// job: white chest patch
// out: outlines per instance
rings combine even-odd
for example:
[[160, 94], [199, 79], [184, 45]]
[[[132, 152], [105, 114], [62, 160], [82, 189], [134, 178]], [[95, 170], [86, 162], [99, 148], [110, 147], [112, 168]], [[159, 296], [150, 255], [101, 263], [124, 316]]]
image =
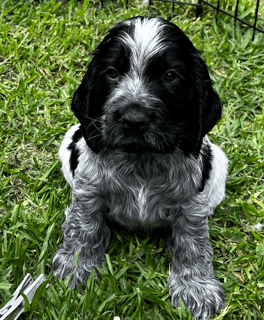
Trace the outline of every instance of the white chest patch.
[[145, 218], [147, 214], [146, 212], [147, 208], [147, 198], [145, 186], [142, 186], [138, 193], [138, 197], [137, 199], [139, 211], [139, 216], [141, 220], [144, 220], [144, 216]]

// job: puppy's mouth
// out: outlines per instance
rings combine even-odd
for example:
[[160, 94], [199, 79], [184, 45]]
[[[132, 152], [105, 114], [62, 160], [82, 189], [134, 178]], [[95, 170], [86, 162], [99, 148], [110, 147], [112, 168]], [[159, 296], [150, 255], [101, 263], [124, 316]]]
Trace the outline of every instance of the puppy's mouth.
[[133, 141], [128, 141], [130, 140], [126, 141], [122, 144], [119, 146], [115, 146], [115, 149], [117, 149], [124, 152], [129, 153], [143, 154], [144, 153], [160, 152], [159, 148], [155, 145], [151, 145], [143, 142], [139, 140]]
[[117, 150], [123, 151], [123, 152], [139, 154], [146, 153], [169, 153], [175, 150], [175, 147], [177, 147], [177, 139], [175, 139], [181, 135], [177, 135], [175, 131], [165, 126], [166, 130], [162, 128], [153, 123], [148, 124], [141, 128], [136, 130], [135, 128], [131, 130], [125, 127], [119, 123], [109, 123], [103, 128], [102, 132], [103, 144], [106, 149]]

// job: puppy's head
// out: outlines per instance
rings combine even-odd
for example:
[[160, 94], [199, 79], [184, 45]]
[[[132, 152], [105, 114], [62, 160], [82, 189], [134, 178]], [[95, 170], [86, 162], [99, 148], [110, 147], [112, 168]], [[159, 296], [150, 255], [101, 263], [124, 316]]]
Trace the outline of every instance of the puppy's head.
[[167, 153], [173, 151], [177, 148], [182, 150], [185, 155], [191, 154], [198, 155], [201, 145], [202, 139], [213, 127], [221, 117], [221, 103], [217, 93], [213, 90], [206, 65], [189, 39], [177, 26], [161, 18], [153, 18], [135, 17], [116, 24], [109, 32], [93, 53], [93, 58], [81, 83], [74, 95], [71, 108], [81, 124], [84, 137], [90, 148], [98, 153], [101, 149], [117, 149], [132, 153], [151, 152]]

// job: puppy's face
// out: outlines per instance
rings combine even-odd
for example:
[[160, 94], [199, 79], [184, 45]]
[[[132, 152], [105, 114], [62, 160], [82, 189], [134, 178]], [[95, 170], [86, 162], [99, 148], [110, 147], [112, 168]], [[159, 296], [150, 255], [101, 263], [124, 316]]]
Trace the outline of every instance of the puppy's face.
[[210, 79], [206, 66], [191, 42], [177, 26], [160, 18], [147, 18], [137, 17], [121, 22], [108, 32], [105, 38], [94, 52], [94, 56], [82, 81], [73, 98], [72, 109], [81, 123], [84, 136], [89, 146], [97, 153], [102, 149], [117, 149], [132, 153], [151, 152], [167, 153], [179, 148], [186, 154], [198, 154], [200, 149], [203, 136], [214, 126], [221, 116], [221, 103], [218, 96], [212, 88]]

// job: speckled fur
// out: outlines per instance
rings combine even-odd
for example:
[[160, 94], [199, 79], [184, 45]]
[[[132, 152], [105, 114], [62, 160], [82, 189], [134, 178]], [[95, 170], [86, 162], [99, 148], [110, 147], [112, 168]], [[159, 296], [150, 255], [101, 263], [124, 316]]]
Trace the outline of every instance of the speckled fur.
[[[134, 38], [124, 34], [121, 41], [133, 44], [129, 78], [123, 77], [123, 82], [118, 84], [107, 97], [102, 107], [103, 113], [86, 126], [85, 103], [81, 101], [80, 92], [86, 100], [88, 95], [84, 89], [87, 80], [85, 75], [81, 89], [74, 98], [73, 109], [82, 124], [76, 124], [66, 134], [59, 151], [64, 176], [72, 188], [72, 202], [66, 210], [66, 219], [63, 225], [65, 239], [55, 254], [53, 261], [54, 275], [63, 279], [73, 272], [69, 286], [76, 288], [86, 279], [94, 268], [98, 274], [97, 267], [101, 267], [105, 259], [105, 252], [110, 242], [110, 230], [106, 221], [110, 219], [130, 228], [153, 229], [157, 227], [166, 227], [171, 231], [166, 242], [173, 255], [170, 274], [168, 278], [172, 305], [177, 308], [180, 298], [192, 312], [195, 319], [207, 319], [224, 307], [224, 292], [219, 281], [215, 278], [212, 263], [213, 251], [209, 241], [208, 216], [212, 215], [216, 207], [224, 198], [228, 161], [223, 151], [209, 140], [206, 134], [218, 120], [220, 104], [213, 108], [206, 107], [205, 115], [209, 117], [207, 129], [200, 129], [195, 142], [195, 134], [189, 134], [182, 122], [175, 122], [175, 131], [171, 130], [162, 136], [163, 128], [168, 128], [166, 121], [162, 123], [162, 118], [167, 116], [166, 106], [161, 97], [157, 97], [148, 90], [148, 83], [137, 69], [137, 55], [142, 69], [146, 63], [144, 54], [153, 55], [157, 53], [147, 50], [146, 39], [141, 38], [141, 27], [152, 31], [152, 46], [156, 43], [162, 48], [167, 47], [162, 38], [163, 20], [143, 19], [139, 20], [135, 18], [136, 24]], [[111, 115], [136, 97], [138, 109], [140, 100], [141, 110], [155, 111], [155, 120], [149, 124], [149, 128], [139, 142], [150, 146], [152, 151], [142, 152], [128, 152], [123, 150], [131, 143], [135, 145], [135, 138], [127, 137]], [[176, 142], [172, 149], [171, 141], [176, 141], [177, 136], [184, 141], [187, 136], [194, 148]], [[200, 127], [206, 128], [202, 118], [193, 117], [193, 121], [199, 122]], [[78, 264], [73, 271], [75, 253], [79, 251]], [[218, 103], [216, 94], [209, 88], [213, 97], [210, 101]], [[193, 80], [193, 86], [201, 86], [201, 81]], [[170, 152], [163, 152], [164, 144], [168, 144]], [[202, 98], [201, 89], [195, 89]], [[93, 131], [89, 132], [90, 125], [94, 125]], [[132, 19], [122, 25], [130, 25]], [[200, 67], [206, 68], [200, 61]], [[205, 105], [206, 99], [202, 102], [198, 103]], [[137, 45], [141, 50], [139, 55]]]
[[179, 150], [171, 154], [157, 154], [154, 158], [149, 154], [143, 154], [141, 158], [118, 151], [104, 152], [97, 154], [91, 151], [83, 138], [77, 143], [80, 153], [79, 163], [73, 178], [69, 165], [69, 152], [68, 148], [72, 135], [80, 126], [76, 125], [70, 129], [65, 138], [60, 149], [60, 156], [65, 177], [73, 189], [72, 204], [66, 209], [66, 220], [64, 224], [64, 242], [56, 253], [53, 263], [55, 276], [65, 278], [72, 270], [75, 252], [80, 251], [78, 263], [74, 271], [70, 286], [77, 288], [80, 283], [96, 266], [100, 267], [105, 260], [104, 254], [110, 240], [110, 231], [105, 221], [106, 216], [118, 222], [131, 228], [137, 227], [150, 228], [169, 225], [172, 230], [172, 235], [168, 242], [168, 246], [172, 250], [174, 258], [168, 280], [173, 305], [177, 308], [179, 297], [193, 311], [193, 315], [198, 319], [205, 319], [223, 307], [223, 300], [224, 294], [219, 281], [215, 279], [212, 266], [213, 251], [209, 242], [209, 237], [207, 220], [209, 215], [213, 214], [215, 208], [224, 197], [227, 163], [227, 159], [221, 149], [211, 143], [206, 136], [202, 144], [209, 144], [213, 153], [211, 178], [207, 181], [203, 192], [196, 193], [201, 179], [201, 158], [186, 158]]

